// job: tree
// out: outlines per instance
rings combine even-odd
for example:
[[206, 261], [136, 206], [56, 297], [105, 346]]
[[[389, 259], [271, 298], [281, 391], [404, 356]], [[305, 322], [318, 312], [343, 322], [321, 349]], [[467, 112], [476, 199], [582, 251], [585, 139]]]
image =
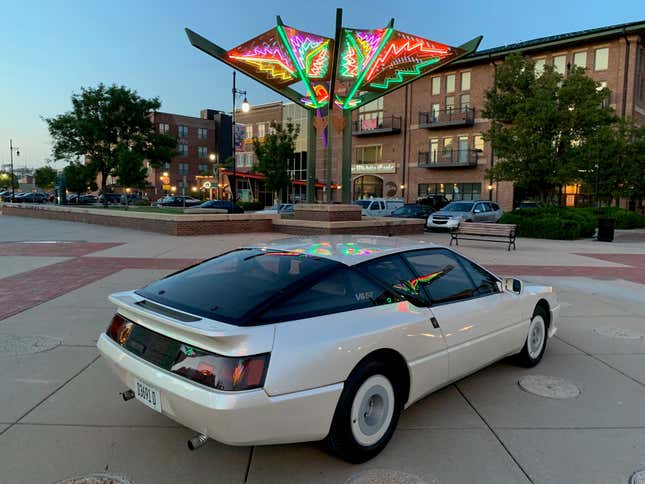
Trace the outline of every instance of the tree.
[[72, 95], [72, 111], [45, 120], [54, 141], [53, 152], [54, 159], [72, 158], [78, 160], [83, 155], [95, 172], [101, 174], [101, 192], [105, 194], [108, 176], [114, 173], [119, 163], [119, 153], [126, 149], [140, 155], [141, 159], [148, 157], [152, 166], [157, 166], [164, 162], [169, 162], [174, 153], [177, 143], [176, 139], [159, 133], [155, 133], [150, 114], [161, 106], [158, 98], [146, 99], [141, 97], [134, 91], [113, 85], [109, 87], [102, 84], [95, 88], [81, 88], [81, 93]]
[[97, 189], [96, 178], [96, 173], [92, 166], [81, 163], [77, 161], [73, 161], [63, 169], [67, 190], [78, 195]]
[[532, 59], [513, 53], [497, 68], [493, 87], [486, 92], [486, 103], [482, 114], [491, 120], [491, 128], [483, 135], [491, 144], [498, 162], [487, 173], [492, 180], [507, 180], [516, 182], [517, 186], [535, 194], [539, 194], [542, 201], [552, 201], [556, 199], [562, 186], [580, 178], [581, 169], [588, 164], [589, 150], [585, 147], [604, 129], [616, 121], [612, 110], [602, 104], [610, 92], [606, 88], [600, 89], [598, 83], [586, 76], [582, 68], [573, 67], [565, 79], [551, 66], [545, 66], [543, 73], [537, 73]]
[[11, 174], [10, 172], [0, 171], [0, 188], [4, 190], [5, 189], [12, 189], [12, 180], [13, 182], [13, 188], [17, 190], [20, 186], [16, 176]]
[[48, 165], [43, 167], [39, 168], [34, 171], [34, 178], [36, 186], [44, 190], [48, 190], [52, 189], [57, 175], [57, 171]]
[[[132, 150], [122, 145], [117, 153], [118, 159], [118, 164], [115, 170], [115, 173], [119, 180], [120, 185], [124, 188], [127, 194], [127, 188], [145, 188], [147, 176], [147, 170], [143, 164], [143, 154]], [[128, 205], [128, 199], [126, 194], [126, 210]]]
[[278, 192], [287, 187], [292, 183], [288, 173], [288, 165], [289, 161], [294, 159], [295, 147], [295, 141], [299, 134], [299, 126], [292, 123], [287, 123], [285, 127], [280, 123], [272, 122], [270, 131], [261, 142], [256, 138], [253, 139], [254, 150], [257, 158], [257, 162], [252, 169], [266, 177], [265, 182], [267, 189], [274, 193], [274, 199], [277, 199]]

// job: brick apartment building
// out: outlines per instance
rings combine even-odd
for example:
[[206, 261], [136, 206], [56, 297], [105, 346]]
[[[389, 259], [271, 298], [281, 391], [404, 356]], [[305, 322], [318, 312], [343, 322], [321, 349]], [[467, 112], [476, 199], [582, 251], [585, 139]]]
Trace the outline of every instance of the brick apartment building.
[[[209, 158], [212, 153], [215, 158], [215, 162], [223, 161], [230, 156], [232, 140], [231, 131], [231, 116], [220, 111], [209, 109], [205, 109], [200, 112], [200, 117], [194, 117], [162, 112], [153, 112], [151, 116], [154, 128], [157, 132], [167, 134], [177, 138], [178, 142], [177, 155], [165, 166], [154, 168], [148, 165], [148, 175], [146, 192], [149, 198], [153, 200], [173, 190], [165, 190], [161, 178], [164, 172], [168, 173], [170, 181], [169, 186], [178, 194], [195, 195], [193, 188], [201, 189], [198, 175], [213, 175], [213, 161]], [[118, 181], [110, 178], [107, 183], [114, 187]]]
[[[483, 141], [482, 135], [491, 123], [481, 115], [486, 92], [493, 84], [495, 68], [508, 55], [516, 52], [531, 56], [539, 69], [549, 63], [565, 76], [573, 65], [585, 67], [589, 76], [612, 91], [608, 102], [618, 115], [632, 117], [638, 124], [645, 124], [645, 21], [570, 33], [479, 51], [356, 110], [353, 117], [352, 197], [402, 197], [409, 203], [426, 194], [444, 194], [450, 199], [489, 199], [497, 201], [506, 211], [512, 208], [514, 195], [513, 184], [509, 182], [492, 183], [485, 176], [486, 170], [496, 162], [489, 143]], [[305, 179], [307, 134], [305, 111], [295, 105], [278, 102], [252, 108], [251, 112], [237, 114], [238, 122], [245, 125], [246, 133], [245, 153], [237, 153], [239, 170], [246, 172], [246, 181], [259, 178], [249, 170], [252, 164], [252, 136], [262, 138], [272, 120], [297, 119], [301, 126], [298, 149], [300, 162], [293, 170], [297, 186]], [[341, 135], [333, 132], [332, 183], [340, 183], [341, 149]], [[325, 181], [325, 152], [321, 142], [318, 138], [316, 176], [319, 187], [316, 199], [323, 200], [322, 186]], [[566, 204], [574, 204], [579, 191], [579, 185], [565, 186]], [[294, 192], [284, 198], [304, 199], [304, 189], [294, 188]], [[340, 200], [340, 190], [334, 190], [333, 199]]]

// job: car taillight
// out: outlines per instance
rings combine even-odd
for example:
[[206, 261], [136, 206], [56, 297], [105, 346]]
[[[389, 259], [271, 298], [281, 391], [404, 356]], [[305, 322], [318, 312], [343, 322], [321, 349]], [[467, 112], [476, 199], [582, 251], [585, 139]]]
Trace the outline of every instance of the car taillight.
[[230, 391], [248, 390], [262, 387], [265, 379], [269, 361], [270, 353], [245, 357], [229, 357], [213, 354], [188, 345], [182, 344], [178, 356], [170, 370], [172, 372], [196, 382], [219, 390]]
[[120, 314], [116, 313], [113, 317], [110, 323], [106, 332], [112, 339], [120, 345], [123, 346], [126, 342], [133, 328], [133, 323], [127, 320], [122, 316]]

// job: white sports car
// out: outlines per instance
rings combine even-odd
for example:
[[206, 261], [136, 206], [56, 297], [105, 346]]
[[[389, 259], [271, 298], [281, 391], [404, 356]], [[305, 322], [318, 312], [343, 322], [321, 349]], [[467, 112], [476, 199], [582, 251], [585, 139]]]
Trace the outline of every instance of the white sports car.
[[323, 440], [330, 451], [350, 462], [364, 462], [379, 453], [392, 437], [401, 411], [426, 395], [511, 354], [519, 364], [530, 367], [541, 360], [548, 338], [555, 333], [560, 307], [551, 287], [525, 285], [517, 279], [502, 279], [448, 248], [408, 239], [366, 236], [332, 236], [318, 239], [286, 239], [267, 246], [247, 247], [231, 251], [169, 276], [136, 291], [120, 292], [109, 297], [119, 308], [106, 332], [99, 337], [98, 348], [128, 388], [123, 394], [124, 399], [134, 398], [199, 433], [187, 443], [191, 449], [201, 446], [210, 438], [232, 445], [253, 445]]

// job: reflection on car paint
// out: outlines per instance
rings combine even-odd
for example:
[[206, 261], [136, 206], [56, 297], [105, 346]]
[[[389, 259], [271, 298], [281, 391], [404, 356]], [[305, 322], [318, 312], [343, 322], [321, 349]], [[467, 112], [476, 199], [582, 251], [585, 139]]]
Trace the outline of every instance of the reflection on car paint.
[[355, 256], [370, 255], [381, 252], [385, 249], [378, 247], [371, 248], [359, 247], [357, 244], [349, 242], [343, 243], [338, 243], [333, 246], [328, 242], [319, 242], [311, 245], [308, 249], [302, 248], [293, 249], [293, 253], [299, 253], [303, 254], [329, 256], [335, 255], [350, 256]]
[[432, 281], [440, 276], [445, 274], [450, 271], [455, 267], [451, 265], [448, 265], [442, 269], [442, 270], [424, 275], [413, 279], [408, 281], [402, 281], [398, 284], [393, 285], [394, 288], [399, 290], [413, 294], [418, 295], [420, 291], [420, 284], [428, 284]]

